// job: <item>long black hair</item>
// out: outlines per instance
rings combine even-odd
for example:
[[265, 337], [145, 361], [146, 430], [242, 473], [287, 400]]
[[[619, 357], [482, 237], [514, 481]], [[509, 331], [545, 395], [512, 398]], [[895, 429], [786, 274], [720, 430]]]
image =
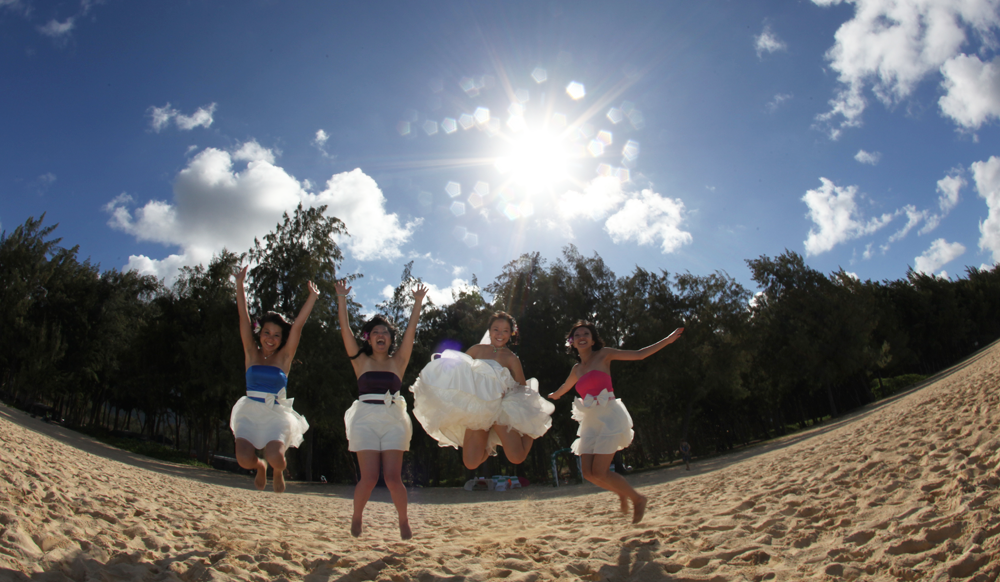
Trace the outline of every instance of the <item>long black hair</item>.
[[375, 314], [361, 329], [361, 345], [358, 353], [350, 357], [353, 361], [363, 353], [370, 357], [373, 353], [373, 349], [369, 341], [369, 334], [376, 326], [383, 325], [389, 330], [390, 336], [390, 344], [388, 350], [389, 356], [394, 352], [397, 330], [394, 324], [381, 314]]

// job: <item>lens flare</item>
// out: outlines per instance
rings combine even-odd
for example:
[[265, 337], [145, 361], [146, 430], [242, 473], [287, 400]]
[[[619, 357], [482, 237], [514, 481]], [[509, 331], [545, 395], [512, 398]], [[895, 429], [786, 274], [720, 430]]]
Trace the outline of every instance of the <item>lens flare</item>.
[[546, 132], [536, 131], [526, 133], [511, 143], [507, 155], [498, 159], [495, 166], [503, 173], [510, 175], [511, 179], [517, 183], [530, 189], [549, 187], [567, 178], [569, 157], [567, 145], [560, 139]]

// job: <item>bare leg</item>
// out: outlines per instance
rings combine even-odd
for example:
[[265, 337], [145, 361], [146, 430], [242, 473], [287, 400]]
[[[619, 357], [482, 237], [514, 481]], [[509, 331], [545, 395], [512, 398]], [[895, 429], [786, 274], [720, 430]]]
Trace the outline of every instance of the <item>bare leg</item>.
[[466, 429], [463, 441], [463, 464], [470, 470], [474, 470], [480, 466], [489, 456], [488, 443], [489, 431], [485, 430], [476, 430]]
[[374, 488], [377, 483], [382, 462], [382, 452], [374, 450], [356, 451], [360, 472], [360, 478], [355, 488], [353, 504], [354, 508], [351, 527], [351, 534], [357, 538], [362, 532], [362, 522], [363, 512]]
[[285, 489], [285, 482], [283, 472], [287, 465], [285, 457], [285, 444], [281, 441], [269, 441], [264, 450], [265, 459], [272, 469], [273, 488], [276, 493], [282, 493]]
[[235, 452], [238, 464], [245, 469], [252, 470], [256, 469], [256, 475], [254, 481], [255, 488], [262, 491], [266, 485], [266, 474], [267, 466], [264, 461], [257, 457], [255, 447], [247, 439], [239, 438], [235, 442]]
[[633, 501], [633, 523], [639, 523], [643, 517], [646, 508], [647, 498], [639, 493], [621, 476], [608, 470], [615, 454], [583, 454], [582, 461], [583, 475], [585, 479], [601, 487], [614, 492], [621, 498], [626, 497]]
[[407, 509], [408, 502], [406, 489], [402, 481], [401, 472], [404, 450], [388, 450], [381, 453], [383, 475], [399, 517], [399, 523], [401, 538], [405, 540], [412, 538], [412, 531], [409, 525]]
[[520, 464], [524, 462], [534, 440], [529, 435], [522, 435], [506, 426], [500, 425], [494, 425], [494, 429], [500, 438], [504, 453], [508, 460], [513, 464]]

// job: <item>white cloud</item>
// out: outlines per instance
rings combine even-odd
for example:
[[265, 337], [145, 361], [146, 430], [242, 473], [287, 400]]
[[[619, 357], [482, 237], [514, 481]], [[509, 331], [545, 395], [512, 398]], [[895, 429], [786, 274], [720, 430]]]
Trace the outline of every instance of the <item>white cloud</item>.
[[671, 253], [692, 241], [692, 234], [680, 229], [685, 217], [685, 207], [680, 199], [665, 198], [649, 189], [641, 190], [637, 197], [633, 197], [626, 201], [623, 207], [606, 221], [605, 228], [616, 244], [625, 241], [634, 241], [641, 245], [651, 244], [659, 240], [663, 254]]
[[199, 108], [190, 116], [184, 115], [168, 103], [163, 107], [150, 106], [147, 111], [151, 119], [151, 127], [155, 132], [159, 132], [173, 120], [180, 130], [191, 130], [197, 127], [209, 127], [213, 122], [213, 116], [218, 104], [214, 103]]
[[[337, 241], [359, 261], [401, 256], [399, 247], [410, 239], [420, 221], [412, 221], [401, 227], [398, 215], [385, 212], [385, 199], [375, 182], [358, 169], [333, 176], [322, 193], [312, 194], [282, 168], [273, 164], [273, 153], [252, 141], [242, 145], [235, 154], [209, 147], [193, 157], [175, 179], [172, 201], [153, 200], [134, 210], [130, 209], [133, 199], [124, 193], [104, 206], [111, 216], [108, 223], [112, 228], [134, 235], [137, 240], [153, 242], [179, 248], [180, 252], [161, 260], [140, 256], [130, 257], [129, 267], [172, 280], [179, 265], [207, 264], [213, 255], [225, 248], [238, 252], [250, 248], [255, 237], [261, 237], [275, 228], [285, 212], [292, 213], [300, 202], [307, 208], [327, 204], [326, 214], [343, 220], [351, 236]], [[244, 169], [234, 168], [234, 160], [249, 160]]]
[[329, 138], [329, 136], [323, 129], [319, 129], [316, 133], [313, 143], [317, 146], [322, 148], [325, 145]]
[[989, 160], [972, 163], [971, 167], [978, 194], [985, 200], [988, 208], [988, 217], [979, 224], [981, 236], [979, 240], [979, 249], [992, 253], [994, 263], [1000, 262], [1000, 158], [992, 155]]
[[[933, 241], [929, 249], [919, 256], [915, 258], [915, 270], [919, 272], [931, 275], [941, 267], [963, 254], [966, 249], [961, 243], [949, 243], [942, 238]], [[947, 277], [946, 273], [941, 272], [941, 276]]]
[[567, 191], [560, 198], [558, 204], [558, 210], [561, 217], [568, 221], [577, 218], [588, 218], [592, 220], [600, 220], [621, 203], [626, 197], [621, 187], [621, 183], [616, 177], [599, 177], [588, 184], [582, 193], [574, 191]]
[[[434, 284], [424, 281], [423, 283], [428, 289], [427, 296], [435, 305], [440, 306], [448, 305], [454, 302], [459, 293], [463, 291], [472, 291], [474, 288], [469, 281], [459, 278], [454, 278], [449, 287], [441, 288]], [[395, 287], [391, 285], [386, 285], [381, 292], [381, 296], [386, 299], [391, 299], [395, 291]]]
[[774, 96], [772, 100], [766, 106], [768, 112], [773, 113], [785, 102], [793, 98], [793, 94], [781, 94], [779, 93]]
[[270, 164], [274, 164], [276, 158], [273, 151], [262, 146], [254, 140], [247, 141], [237, 150], [232, 155], [234, 160], [251, 162], [256, 161], [264, 161]]
[[776, 36], [771, 30], [769, 25], [765, 25], [761, 34], [755, 37], [755, 47], [758, 58], [762, 58], [764, 53], [772, 53], [788, 49], [787, 45]]
[[881, 156], [881, 152], [868, 152], [862, 149], [858, 151], [854, 158], [854, 159], [860, 163], [871, 165], [876, 165], [880, 160]]
[[[907, 217], [907, 223], [899, 230], [889, 237], [888, 243], [892, 243], [902, 239], [915, 227], [921, 222], [925, 220], [928, 216], [928, 212], [925, 210], [921, 211], [916, 209], [914, 205], [907, 205], [901, 210]], [[883, 251], [888, 250], [888, 245], [883, 247]]]
[[838, 244], [875, 232], [885, 226], [894, 218], [894, 214], [884, 214], [880, 217], [866, 221], [861, 217], [855, 201], [856, 186], [838, 187], [832, 181], [821, 177], [821, 188], [807, 191], [802, 199], [809, 208], [809, 217], [819, 229], [810, 229], [807, 239], [804, 243], [807, 255], [813, 255], [828, 251]]
[[70, 17], [63, 22], [59, 22], [56, 20], [51, 20], [43, 26], [38, 27], [39, 32], [46, 36], [57, 39], [65, 38], [74, 28], [74, 18]]
[[992, 119], [1000, 118], [1000, 58], [995, 58], [990, 62], [984, 63], [975, 55], [960, 55], [944, 63], [940, 70], [945, 79], [940, 83], [947, 93], [939, 99], [939, 105], [944, 114], [966, 129], [977, 129]]
[[[859, 126], [866, 103], [864, 92], [868, 87], [888, 107], [909, 97], [920, 82], [960, 55], [960, 48], [969, 41], [970, 35], [978, 36], [987, 46], [993, 43], [991, 30], [1000, 24], [996, 0], [843, 0], [855, 6], [855, 13], [852, 19], [842, 25], [835, 34], [835, 43], [826, 54], [832, 69], [837, 73], [841, 88], [830, 102], [831, 110], [816, 117], [819, 124], [833, 139], [837, 139], [844, 128]], [[955, 92], [944, 113], [963, 111], [961, 118], [974, 123], [976, 114], [951, 101], [964, 98]], [[969, 80], [968, 73], [957, 64], [945, 75], [954, 82]], [[842, 3], [835, 0], [812, 0], [816, 5], [826, 6]]]

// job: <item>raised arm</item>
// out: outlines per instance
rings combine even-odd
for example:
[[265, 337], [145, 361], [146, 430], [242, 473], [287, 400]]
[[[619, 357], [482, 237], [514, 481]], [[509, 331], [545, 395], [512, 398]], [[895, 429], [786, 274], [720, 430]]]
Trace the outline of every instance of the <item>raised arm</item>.
[[413, 292], [414, 303], [412, 312], [410, 317], [399, 348], [392, 357], [396, 363], [399, 376], [402, 377], [408, 364], [412, 351], [417, 326], [419, 322], [422, 302], [428, 290], [427, 286], [420, 284]]
[[670, 335], [654, 344], [638, 350], [625, 350], [611, 349], [609, 354], [606, 360], [642, 360], [655, 353], [677, 340], [683, 332], [684, 328], [676, 328]]
[[338, 319], [344, 345], [349, 357], [352, 357], [358, 354], [360, 350], [350, 326], [347, 302], [347, 297], [353, 287], [346, 286], [346, 279], [337, 282], [335, 286], [335, 291], [337, 296], [338, 310]]
[[256, 351], [257, 347], [253, 337], [253, 332], [248, 310], [245, 289], [245, 280], [248, 269], [248, 265], [242, 268], [236, 275], [236, 296], [238, 308], [241, 340], [244, 348], [245, 358], [245, 364], [248, 368], [252, 362], [252, 354]]
[[294, 321], [287, 340], [283, 350], [287, 355], [287, 360], [290, 366], [301, 337], [302, 330], [311, 312], [319, 294], [318, 288], [311, 280], [308, 284], [309, 294], [307, 299]]
[[557, 400], [573, 388], [577, 382], [577, 370], [578, 364], [572, 368], [567, 379], [561, 387], [548, 395], [548, 399]]

